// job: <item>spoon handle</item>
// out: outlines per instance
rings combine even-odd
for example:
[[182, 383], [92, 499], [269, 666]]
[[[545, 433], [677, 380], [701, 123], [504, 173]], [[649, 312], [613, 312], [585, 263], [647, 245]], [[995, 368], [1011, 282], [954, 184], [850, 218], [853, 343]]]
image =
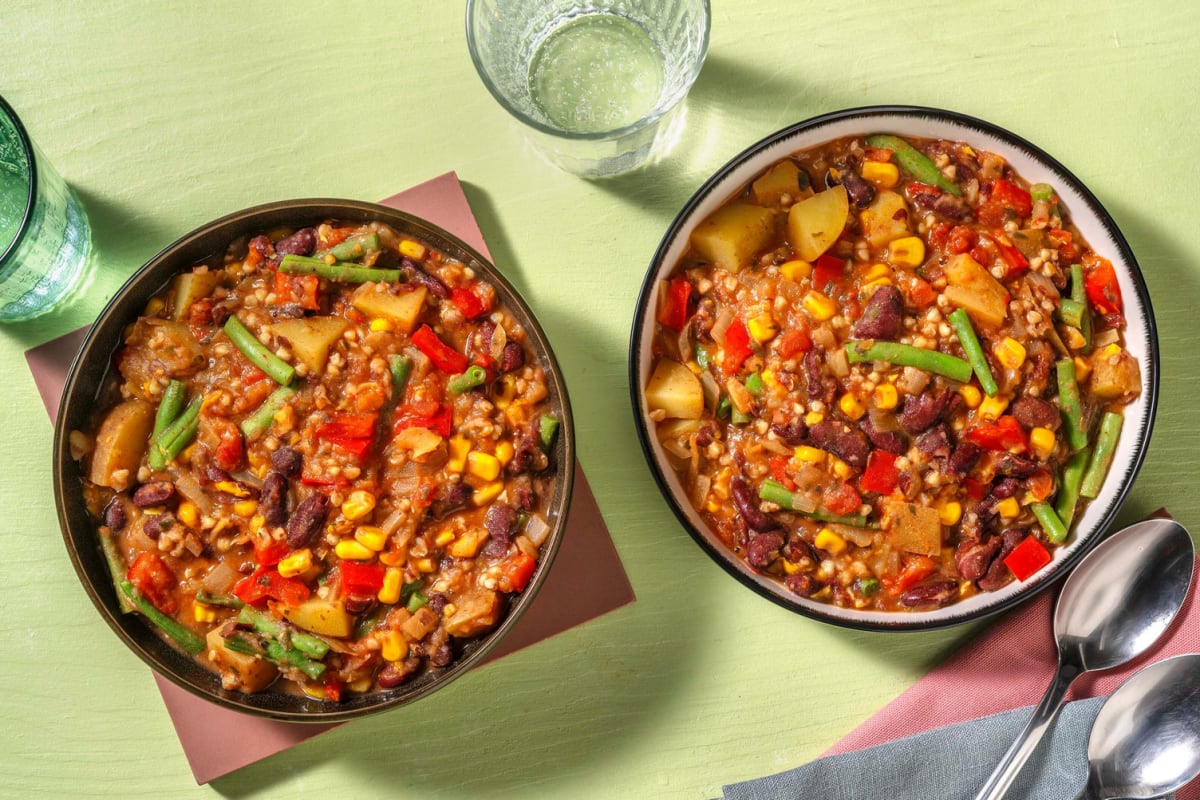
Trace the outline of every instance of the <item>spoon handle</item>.
[[1083, 671], [1077, 667], [1060, 661], [1059, 667], [1046, 692], [1028, 723], [1009, 748], [976, 796], [975, 800], [998, 800], [1003, 797], [1038, 744], [1061, 707], [1066, 693], [1073, 680]]

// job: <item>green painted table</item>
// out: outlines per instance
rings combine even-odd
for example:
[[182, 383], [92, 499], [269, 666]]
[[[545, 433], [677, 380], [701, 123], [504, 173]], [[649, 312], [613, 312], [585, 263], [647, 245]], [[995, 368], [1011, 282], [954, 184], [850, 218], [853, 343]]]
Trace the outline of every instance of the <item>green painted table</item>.
[[[701, 179], [742, 148], [785, 124], [838, 108], [881, 102], [948, 107], [993, 121], [1040, 144], [1086, 182], [1115, 216], [1142, 264], [1157, 312], [1165, 378], [1153, 444], [1124, 519], [1166, 503], [1184, 523], [1200, 524], [1194, 464], [1200, 433], [1192, 418], [1200, 390], [1194, 359], [1200, 277], [1194, 233], [1200, 190], [1195, 122], [1200, 116], [1200, 12], [1183, 2], [969, 3], [929, 0], [922, 4], [715, 0], [710, 56], [688, 101], [686, 136], [665, 162], [610, 182], [588, 183], [544, 165], [479, 82], [466, 53], [461, 2], [156, 3], [8, 0], [0, 12], [0, 90], [22, 115], [43, 149], [82, 196], [94, 226], [99, 266], [84, 297], [46, 318], [0, 331], [0, 450], [7, 459], [1, 491], [0, 682], [9, 688], [0, 710], [0, 796], [172, 797], [187, 794], [250, 797], [707, 797], [727, 783], [809, 761], [895, 696], [970, 634], [969, 628], [926, 635], [857, 634], [803, 620], [744, 590], [707, 559], [679, 527], [650, 480], [630, 421], [625, 349], [635, 290], [663, 230]], [[50, 484], [50, 427], [24, 364], [24, 349], [91, 321], [124, 279], [159, 248], [198, 224], [234, 209], [279, 198], [321, 195], [376, 199], [450, 169], [459, 172], [495, 256], [545, 322], [566, 372], [579, 424], [578, 447], [639, 602], [474, 673], [414, 706], [352, 724], [197, 790], [148, 672], [101, 623], [73, 575], [57, 529]]]

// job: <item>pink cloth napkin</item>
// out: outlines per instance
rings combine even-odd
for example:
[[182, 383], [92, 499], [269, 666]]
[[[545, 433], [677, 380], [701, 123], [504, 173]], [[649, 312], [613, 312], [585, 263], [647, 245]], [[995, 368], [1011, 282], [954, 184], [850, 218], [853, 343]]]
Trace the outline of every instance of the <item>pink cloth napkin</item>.
[[[583, 471], [577, 463], [568, 526], [551, 572], [536, 600], [501, 644], [487, 657], [485, 664], [634, 601], [635, 597]], [[306, 740], [337, 726], [287, 723], [245, 715], [207, 702], [155, 674], [155, 679], [197, 783], [206, 783]], [[488, 249], [457, 176], [451, 171], [380, 202], [440, 225], [486, 256]], [[80, 329], [27, 351], [26, 359], [48, 413], [54, 419], [69, 366], [87, 329]]]

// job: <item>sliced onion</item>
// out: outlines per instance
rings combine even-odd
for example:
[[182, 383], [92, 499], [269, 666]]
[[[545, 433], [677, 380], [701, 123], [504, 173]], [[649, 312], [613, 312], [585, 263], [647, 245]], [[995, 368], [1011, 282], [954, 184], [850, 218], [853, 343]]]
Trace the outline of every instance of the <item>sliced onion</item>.
[[177, 490], [188, 500], [194, 504], [202, 515], [211, 515], [214, 509], [213, 502], [204, 491], [193, 474], [189, 472], [182, 472], [176, 476], [174, 483]]
[[677, 338], [677, 344], [681, 361], [685, 363], [691, 360], [693, 356], [693, 350], [690, 337], [691, 321], [690, 318], [683, 326]]
[[873, 540], [873, 533], [871, 530], [843, 524], [832, 523], [827, 525], [831, 530], [860, 547], [867, 547], [871, 545]]
[[693, 498], [694, 504], [698, 507], [703, 507], [711, 487], [712, 480], [710, 476], [706, 475], [697, 475], [693, 482], [694, 488]]
[[503, 325], [496, 324], [489, 345], [489, 354], [499, 362], [502, 358], [504, 349], [507, 343], [507, 332]]
[[718, 316], [711, 329], [710, 334], [715, 342], [719, 345], [724, 346], [726, 333], [734, 318], [733, 314], [727, 309], [723, 309]]
[[833, 351], [838, 345], [837, 338], [831, 327], [827, 325], [821, 325], [811, 332], [811, 341], [825, 350]]
[[706, 407], [714, 410], [719, 402], [720, 398], [720, 389], [715, 379], [708, 370], [704, 370], [699, 377], [705, 399]]
[[201, 583], [204, 590], [216, 594], [225, 594], [241, 576], [225, 562], [219, 562], [205, 577]]
[[795, 451], [782, 443], [776, 440], [768, 438], [761, 439], [761, 445], [763, 449], [772, 451], [777, 454], [788, 456], [793, 456]]
[[253, 473], [247, 470], [242, 470], [230, 476], [236, 481], [259, 490], [263, 487], [263, 480]]
[[535, 546], [540, 547], [546, 539], [550, 531], [550, 527], [543, 517], [539, 514], [531, 514], [525, 528], [524, 534]]
[[897, 382], [897, 388], [909, 395], [916, 395], [921, 393], [926, 387], [930, 380], [930, 375], [924, 371], [913, 367], [905, 367], [902, 372], [900, 377]]
[[685, 461], [691, 459], [691, 452], [689, 447], [685, 444], [674, 438], [668, 438], [661, 441], [663, 448], [681, 460]]
[[418, 490], [420, 485], [420, 476], [416, 462], [409, 460], [399, 468], [389, 482], [389, 493], [395, 496], [410, 496]]
[[849, 373], [849, 365], [844, 348], [837, 348], [828, 350], [826, 357], [825, 363], [833, 374], [839, 378], [845, 378]]

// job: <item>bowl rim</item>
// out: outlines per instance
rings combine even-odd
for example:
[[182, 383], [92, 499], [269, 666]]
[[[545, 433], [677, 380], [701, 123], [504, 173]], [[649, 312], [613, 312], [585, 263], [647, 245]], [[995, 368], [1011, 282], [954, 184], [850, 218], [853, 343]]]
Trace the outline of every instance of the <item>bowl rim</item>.
[[[545, 331], [524, 298], [494, 263], [460, 238], [424, 218], [378, 203], [335, 198], [305, 198], [268, 202], [233, 212], [200, 225], [166, 246], [139, 267], [111, 297], [85, 335], [69, 366], [55, 422], [52, 456], [53, 488], [60, 530], [74, 570], [94, 607], [117, 637], [152, 670], [187, 692], [224, 708], [259, 717], [298, 723], [326, 724], [347, 721], [405, 705], [438, 690], [480, 664], [507, 635], [532, 604], [546, 580], [565, 534], [574, 486], [576, 466], [574, 421], [565, 379]], [[75, 497], [81, 473], [69, 452], [70, 423], [95, 396], [111, 373], [111, 357], [120, 344], [120, 332], [152, 296], [162, 291], [175, 275], [224, 251], [230, 241], [281, 225], [314, 224], [328, 218], [363, 223], [375, 220], [420, 238], [486, 275], [523, 328], [547, 375], [552, 400], [556, 398], [561, 419], [554, 458], [558, 473], [548, 515], [551, 527], [537, 570], [526, 589], [510, 601], [505, 617], [488, 635], [466, 642], [456, 662], [419, 683], [358, 695], [336, 704], [279, 691], [248, 694], [221, 689], [219, 676], [168, 642], [137, 614], [121, 615], [107, 569], [92, 571], [84, 560], [103, 562], [95, 540], [88, 546], [96, 552], [82, 553], [78, 544], [95, 539], [95, 524], [85, 514], [78, 537], [71, 536], [82, 501]], [[210, 686], [201, 685], [194, 677], [208, 676]], [[89, 367], [99, 378], [91, 381], [84, 371]]]
[[[707, 555], [738, 582], [774, 603], [807, 618], [860, 631], [917, 632], [953, 627], [993, 616], [1024, 602], [1066, 576], [1106, 535], [1134, 484], [1148, 450], [1156, 416], [1161, 365], [1157, 329], [1149, 292], [1136, 257], [1116, 222], [1094, 193], [1069, 169], [1034, 143], [996, 124], [963, 113], [919, 105], [884, 104], [841, 109], [801, 120], [763, 137], [725, 162], [693, 193], [669, 225], [651, 259], [636, 300], [629, 339], [628, 378], [634, 424], [644, 456], [657, 487], [680, 524]], [[1148, 352], [1142, 367], [1150, 372], [1144, 379], [1146, 416], [1137, 431], [1138, 444], [1124, 478], [1103, 515], [1081, 543], [1048, 572], [1008, 596], [967, 612], [914, 620], [906, 612], [888, 612], [895, 620], [854, 619], [854, 610], [829, 606], [846, 615], [830, 614], [823, 604], [805, 605], [779, 592], [772, 592], [751, 577], [743, 559], [718, 547], [694, 526], [672, 490], [654, 452], [651, 436], [644, 423], [641, 375], [644, 362], [640, 335], [649, 309], [653, 307], [656, 283], [665, 268], [665, 257], [698, 207], [722, 184], [762, 151], [799, 134], [846, 121], [930, 118], [967, 132], [975, 131], [995, 137], [1040, 162], [1069, 182], [1099, 223], [1111, 237], [1122, 262], [1126, 265], [1145, 318], [1145, 342]], [[754, 177], [749, 172], [739, 186]]]

